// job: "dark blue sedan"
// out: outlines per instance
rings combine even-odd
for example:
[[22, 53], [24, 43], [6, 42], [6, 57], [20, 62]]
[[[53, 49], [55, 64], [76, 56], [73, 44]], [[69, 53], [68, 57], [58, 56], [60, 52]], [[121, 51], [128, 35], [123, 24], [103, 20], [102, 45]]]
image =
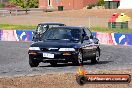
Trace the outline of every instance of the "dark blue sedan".
[[85, 27], [81, 27], [65, 26], [61, 26], [59, 27], [53, 27], [45, 31], [41, 38], [39, 42], [36, 42], [31, 45], [28, 52], [29, 56], [29, 65], [32, 67], [36, 67], [38, 66], [40, 62], [44, 62], [49, 63], [53, 66], [57, 65], [57, 63], [66, 63], [71, 62], [75, 65], [78, 65], [83, 64], [84, 61], [91, 60], [91, 64], [92, 62], [94, 64], [99, 62], [100, 53], [99, 40], [96, 38], [92, 36], [92, 34], [89, 29]]

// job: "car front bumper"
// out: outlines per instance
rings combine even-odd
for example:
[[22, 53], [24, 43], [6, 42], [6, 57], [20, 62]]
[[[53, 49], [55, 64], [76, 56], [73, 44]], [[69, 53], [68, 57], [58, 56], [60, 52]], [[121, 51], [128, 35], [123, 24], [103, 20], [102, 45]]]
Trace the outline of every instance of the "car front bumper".
[[[69, 51], [66, 52], [62, 51], [64, 52], [57, 51], [53, 51], [47, 52], [49, 51], [45, 52], [40, 52], [30, 51], [29, 54], [29, 58], [31, 59], [38, 60], [42, 62], [48, 62], [52, 61], [65, 62], [71, 62], [75, 60], [75, 58], [76, 60], [78, 56], [78, 52], [76, 51], [71, 51], [73, 52]], [[54, 55], [54, 57], [50, 58], [52, 57], [48, 58], [50, 57], [46, 57], [42, 54], [46, 54], [45, 53]]]

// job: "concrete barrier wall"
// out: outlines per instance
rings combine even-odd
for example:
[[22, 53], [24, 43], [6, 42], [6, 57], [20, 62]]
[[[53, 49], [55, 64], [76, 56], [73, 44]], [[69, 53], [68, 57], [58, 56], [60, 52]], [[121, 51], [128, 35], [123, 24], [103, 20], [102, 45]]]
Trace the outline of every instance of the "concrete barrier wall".
[[[124, 33], [125, 34], [121, 33], [105, 33], [97, 32], [93, 32], [92, 34], [99, 39], [101, 44], [114, 45], [132, 45], [132, 34], [128, 34]], [[32, 39], [32, 35], [33, 31], [31, 30], [0, 30], [0, 40], [3, 41], [22, 41], [26, 42], [27, 41], [31, 41]]]
[[32, 31], [30, 30], [1, 30], [1, 35], [0, 35], [1, 37], [1, 41], [31, 41], [32, 39]]
[[1, 28], [0, 30], [0, 42], [1, 40]]
[[132, 45], [132, 34], [128, 34], [118, 33], [104, 33], [98, 32], [97, 31], [96, 36], [100, 41], [101, 44], [116, 45]]

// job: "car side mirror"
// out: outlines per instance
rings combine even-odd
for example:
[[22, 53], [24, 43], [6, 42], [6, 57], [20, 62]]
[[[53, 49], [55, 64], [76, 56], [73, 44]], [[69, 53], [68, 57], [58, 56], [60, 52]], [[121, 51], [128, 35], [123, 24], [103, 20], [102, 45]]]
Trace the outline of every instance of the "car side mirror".
[[90, 38], [91, 39], [95, 38], [91, 35]]
[[95, 44], [98, 44], [99, 43], [99, 39], [95, 38], [93, 38], [93, 42], [94, 40]]
[[89, 38], [90, 37], [86, 36], [85, 35], [84, 40], [89, 40]]

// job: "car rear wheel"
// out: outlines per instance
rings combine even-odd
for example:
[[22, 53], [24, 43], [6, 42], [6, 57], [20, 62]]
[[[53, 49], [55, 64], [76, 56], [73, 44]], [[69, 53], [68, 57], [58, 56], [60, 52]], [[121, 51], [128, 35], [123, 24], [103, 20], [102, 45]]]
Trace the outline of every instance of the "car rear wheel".
[[83, 63], [83, 56], [82, 52], [79, 52], [77, 59], [75, 59], [72, 63], [75, 65], [82, 65]]
[[95, 57], [91, 59], [91, 63], [94, 64], [98, 63], [99, 62], [100, 54], [98, 50], [97, 49]]
[[57, 62], [56, 61], [52, 61], [51, 63], [50, 61], [51, 66], [56, 66], [57, 64]]

